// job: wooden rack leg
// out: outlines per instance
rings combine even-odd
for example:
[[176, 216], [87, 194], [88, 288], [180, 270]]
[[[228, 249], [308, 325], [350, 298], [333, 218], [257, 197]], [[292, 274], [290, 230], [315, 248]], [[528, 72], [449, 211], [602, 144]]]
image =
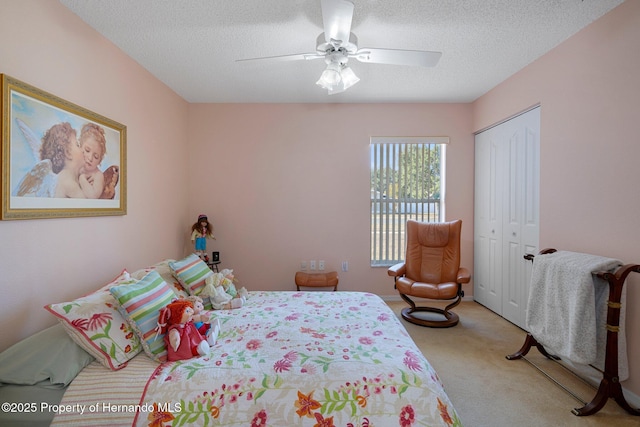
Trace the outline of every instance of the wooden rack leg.
[[609, 298], [607, 312], [607, 332], [605, 362], [605, 367], [602, 379], [596, 394], [592, 401], [583, 407], [572, 410], [575, 415], [584, 416], [593, 414], [600, 410], [606, 403], [608, 398], [612, 398], [631, 415], [640, 416], [640, 410], [632, 408], [625, 399], [619, 380], [618, 351], [618, 339], [622, 289], [627, 276], [632, 272], [640, 272], [640, 265], [628, 264], [619, 268], [615, 273], [603, 272], [596, 274], [601, 278], [607, 281], [609, 285]]
[[630, 406], [624, 397], [620, 383], [608, 378], [603, 378], [600, 383], [599, 387], [595, 396], [590, 403], [580, 408], [576, 408], [571, 411], [574, 415], [581, 416], [586, 416], [594, 414], [603, 408], [609, 397], [613, 398], [618, 404], [620, 406], [632, 415], [640, 416], [640, 410], [635, 409]]
[[533, 346], [537, 348], [541, 354], [550, 359], [556, 360], [560, 360], [560, 358], [547, 352], [543, 345], [536, 340], [530, 333], [527, 333], [523, 346], [515, 353], [506, 356], [506, 359], [510, 360], [514, 360], [519, 359], [526, 355]]

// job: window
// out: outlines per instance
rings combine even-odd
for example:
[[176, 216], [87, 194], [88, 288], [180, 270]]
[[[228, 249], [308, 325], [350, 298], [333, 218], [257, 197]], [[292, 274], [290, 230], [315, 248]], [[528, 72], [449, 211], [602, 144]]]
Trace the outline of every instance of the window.
[[440, 222], [443, 217], [443, 206], [441, 197], [444, 189], [443, 174], [445, 147], [449, 140], [449, 137], [372, 137], [370, 146], [371, 168], [371, 266], [390, 266], [405, 259], [405, 224], [408, 219], [430, 222]]

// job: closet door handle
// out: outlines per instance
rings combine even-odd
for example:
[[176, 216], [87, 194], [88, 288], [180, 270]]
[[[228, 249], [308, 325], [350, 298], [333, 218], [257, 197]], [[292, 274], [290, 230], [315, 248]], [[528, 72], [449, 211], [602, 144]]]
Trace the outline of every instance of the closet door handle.
[[516, 237], [514, 236], [516, 236], [516, 232], [512, 232], [512, 236]]

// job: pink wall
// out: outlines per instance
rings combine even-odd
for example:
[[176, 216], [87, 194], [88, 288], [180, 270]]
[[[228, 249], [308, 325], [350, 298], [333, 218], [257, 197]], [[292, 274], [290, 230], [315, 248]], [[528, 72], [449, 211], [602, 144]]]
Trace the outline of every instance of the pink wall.
[[[617, 258], [626, 263], [640, 263], [640, 201], [638, 186], [640, 182], [638, 122], [640, 115], [640, 49], [640, 1], [627, 1], [540, 59], [498, 86], [474, 103], [474, 132], [536, 103], [541, 103], [541, 225], [540, 246], [590, 253]], [[636, 394], [640, 393], [640, 274], [633, 273], [627, 279], [627, 332], [630, 379], [622, 384]]]
[[[251, 289], [293, 289], [292, 277], [301, 260], [324, 259], [328, 268], [338, 269], [342, 260], [349, 260], [350, 270], [340, 276], [343, 290], [367, 290], [383, 295], [395, 295], [385, 269], [369, 267], [368, 179], [368, 142], [371, 135], [445, 135], [451, 138], [447, 160], [447, 218], [463, 218], [463, 264], [473, 265], [473, 132], [540, 102], [542, 106], [541, 245], [613, 256], [628, 262], [639, 262], [640, 228], [635, 220], [640, 209], [637, 187], [640, 171], [635, 164], [640, 150], [634, 125], [640, 115], [638, 104], [640, 60], [636, 44], [640, 37], [640, 1], [628, 1], [472, 104], [284, 105], [189, 105], [60, 4], [47, 0], [1, 1], [0, 34], [0, 71], [128, 126], [128, 212], [127, 216], [0, 222], [0, 321], [12, 325], [0, 338], [0, 350], [55, 321], [41, 306], [89, 292], [125, 268], [136, 269], [164, 258], [181, 256], [191, 250], [187, 229], [198, 213], [207, 213], [214, 223], [218, 240], [209, 245], [222, 253], [223, 266], [234, 268], [241, 282]], [[630, 361], [640, 360], [640, 310], [631, 308], [627, 316]], [[640, 277], [629, 278], [629, 307], [640, 304]], [[623, 385], [640, 394], [640, 365], [632, 363], [630, 380]]]
[[126, 125], [128, 134], [128, 212], [127, 216], [17, 221], [0, 221], [0, 321], [5, 327], [0, 337], [0, 351], [12, 343], [54, 323], [55, 319], [41, 307], [46, 304], [76, 297], [94, 290], [126, 268], [137, 269], [163, 258], [181, 256], [181, 244], [188, 215], [187, 176], [182, 172], [187, 162], [187, 154], [184, 149], [188, 108], [183, 100], [57, 2], [45, 0], [2, 1], [0, 17], [0, 71], [76, 104]]
[[[214, 224], [217, 240], [209, 245], [220, 251], [224, 267], [234, 268], [239, 280], [250, 289], [295, 290], [293, 278], [302, 260], [325, 260], [327, 270], [338, 270], [341, 290], [369, 291], [384, 296], [397, 294], [385, 268], [371, 268], [369, 259], [370, 227], [369, 219], [370, 179], [369, 141], [371, 136], [450, 136], [450, 143], [447, 149], [446, 219], [463, 219], [462, 263], [471, 269], [473, 265], [473, 141], [470, 104], [276, 104], [201, 104], [189, 106], [190, 207], [193, 218], [199, 213], [206, 213]], [[349, 272], [339, 272], [342, 260], [349, 261]], [[470, 284], [466, 289], [470, 296], [473, 290]]]

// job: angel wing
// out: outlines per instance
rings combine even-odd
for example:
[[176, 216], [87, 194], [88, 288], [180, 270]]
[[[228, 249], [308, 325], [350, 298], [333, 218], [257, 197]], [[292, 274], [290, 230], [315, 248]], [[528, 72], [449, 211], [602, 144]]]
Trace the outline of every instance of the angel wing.
[[118, 183], [119, 179], [119, 168], [117, 165], [113, 165], [104, 170], [104, 178], [105, 186], [103, 192], [100, 197], [102, 199], [113, 199], [115, 195], [116, 187]]
[[13, 192], [12, 196], [29, 197], [54, 197], [57, 183], [58, 176], [53, 172], [51, 162], [48, 158], [37, 163], [20, 181]]
[[18, 118], [15, 118], [17, 125], [21, 131], [27, 142], [32, 151], [35, 160], [38, 161], [40, 158], [40, 153], [41, 141], [28, 125], [25, 122]]
[[41, 141], [33, 131], [24, 121], [19, 118], [15, 118], [16, 124], [21, 131], [32, 153], [35, 164], [30, 171], [26, 173], [15, 188], [12, 194], [13, 196], [28, 197], [54, 197], [57, 181], [57, 175], [53, 173], [51, 161], [47, 159], [40, 161], [40, 153]]

